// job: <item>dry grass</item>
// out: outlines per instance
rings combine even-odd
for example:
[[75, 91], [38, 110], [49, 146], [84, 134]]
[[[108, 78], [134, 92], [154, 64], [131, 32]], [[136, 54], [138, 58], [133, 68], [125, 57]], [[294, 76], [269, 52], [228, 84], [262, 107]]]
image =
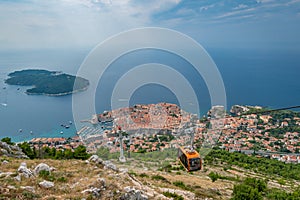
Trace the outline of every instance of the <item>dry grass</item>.
[[[97, 166], [94, 164], [88, 164], [83, 161], [77, 160], [67, 160], [63, 161], [55, 160], [21, 160], [6, 158], [10, 163], [0, 165], [0, 172], [12, 172], [13, 174], [7, 177], [0, 178], [0, 187], [2, 191], [0, 193], [0, 199], [52, 199], [71, 199], [92, 198], [91, 194], [81, 194], [82, 191], [93, 186], [97, 188], [97, 178], [105, 178], [107, 187], [102, 196], [106, 196], [106, 199], [115, 199], [119, 196], [115, 194], [119, 189], [121, 192], [123, 186], [133, 185], [126, 182], [124, 177], [122, 177], [111, 170], [105, 171], [103, 170], [103, 166]], [[21, 182], [14, 180], [18, 168], [22, 162], [26, 162], [28, 168], [32, 170], [40, 163], [45, 163], [57, 169], [48, 176], [44, 177], [26, 178], [22, 177]], [[44, 178], [54, 182], [55, 187], [48, 189], [43, 189], [37, 184], [45, 179]], [[32, 186], [36, 189], [34, 193], [21, 189], [21, 186]], [[10, 189], [12, 185], [17, 189]]]
[[[208, 175], [210, 171], [215, 171], [222, 175], [231, 176], [235, 177], [235, 175], [228, 172], [223, 171], [221, 168], [213, 167], [206, 171], [198, 171], [191, 173], [189, 173], [184, 170], [165, 172], [156, 170], [160, 167], [158, 167], [153, 164], [151, 165], [147, 164], [147, 171], [142, 167], [140, 167], [141, 163], [130, 159], [129, 163], [123, 164], [122, 168], [123, 167], [127, 167], [129, 170], [129, 172], [133, 172], [133, 176], [145, 185], [149, 185], [154, 188], [157, 192], [161, 192], [160, 188], [167, 188], [179, 190], [185, 190], [194, 193], [196, 198], [201, 198], [226, 199], [230, 199], [233, 187], [236, 182], [225, 180], [217, 180], [216, 182], [212, 182]], [[178, 187], [172, 184], [177, 181], [182, 181], [186, 187], [182, 188]], [[156, 175], [164, 177], [166, 181], [153, 179], [151, 178]], [[172, 163], [176, 165], [178, 163]], [[156, 167], [150, 167], [154, 165]], [[184, 199], [188, 199], [187, 197]]]
[[[186, 199], [192, 199], [187, 195], [193, 194], [196, 199], [203, 199], [207, 198], [220, 199], [230, 199], [233, 187], [237, 182], [230, 180], [223, 180], [219, 179], [213, 183], [207, 175], [212, 171], [226, 177], [238, 177], [250, 176], [247, 171], [237, 170], [233, 169], [229, 170], [225, 170], [219, 166], [211, 166], [203, 170], [191, 173], [181, 170], [173, 170], [166, 172], [156, 170], [162, 166], [157, 163], [146, 162], [130, 159], [127, 163], [123, 164], [114, 161], [120, 168], [128, 168], [129, 173], [118, 173], [111, 170], [104, 170], [102, 165], [98, 165], [79, 160], [25, 160], [6, 158], [10, 163], [0, 165], [0, 172], [11, 172], [11, 175], [7, 177], [0, 176], [0, 199], [80, 199], [93, 199], [92, 195], [87, 193], [83, 194], [82, 191], [91, 187], [98, 187], [97, 178], [104, 178], [106, 181], [106, 190], [101, 192], [101, 199], [118, 199], [124, 192], [124, 187], [129, 186], [133, 186], [146, 192], [154, 194], [156, 196], [169, 189], [178, 192]], [[13, 178], [17, 175], [17, 170], [21, 162], [26, 162], [29, 169], [33, 170], [35, 166], [42, 162], [56, 168], [50, 175], [45, 177], [23, 178], [20, 183]], [[38, 183], [45, 179], [55, 182], [55, 187], [48, 189], [39, 188]], [[36, 189], [34, 193], [21, 189], [21, 186], [32, 186]], [[164, 177], [162, 178], [153, 179], [154, 175]], [[174, 166], [179, 163], [174, 162]], [[178, 184], [179, 180], [183, 183]], [[163, 199], [163, 195], [159, 198]], [[15, 189], [11, 188], [13, 185]], [[0, 157], [1, 160], [5, 159]]]

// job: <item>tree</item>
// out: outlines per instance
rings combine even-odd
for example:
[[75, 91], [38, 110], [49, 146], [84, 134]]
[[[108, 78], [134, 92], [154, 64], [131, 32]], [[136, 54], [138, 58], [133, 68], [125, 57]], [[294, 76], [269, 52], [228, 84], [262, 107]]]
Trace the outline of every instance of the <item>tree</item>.
[[37, 158], [36, 157], [36, 153], [32, 150], [30, 146], [27, 142], [24, 142], [17, 145], [23, 150], [21, 151], [31, 159]]
[[64, 158], [67, 159], [72, 159], [73, 158], [73, 154], [72, 150], [68, 149], [67, 148], [64, 152]]
[[266, 190], [267, 186], [266, 182], [264, 180], [252, 178], [247, 178], [244, 180], [244, 184], [246, 184], [252, 187], [257, 189], [259, 193], [260, 192], [264, 192]]
[[246, 184], [241, 184], [239, 185], [235, 185], [233, 191], [233, 198], [230, 200], [261, 200], [263, 199], [262, 195], [257, 189], [250, 186]]
[[86, 147], [82, 145], [79, 145], [74, 151], [74, 158], [76, 159], [80, 159], [84, 160], [88, 159], [90, 155], [86, 152]]
[[208, 176], [211, 178], [212, 182], [215, 182], [219, 177], [220, 176], [216, 173], [212, 172], [210, 172]]
[[2, 138], [1, 141], [6, 143], [10, 145], [14, 145], [16, 144], [12, 142], [11, 139], [12, 138], [6, 137], [4, 138]]
[[56, 148], [52, 147], [50, 150], [49, 155], [51, 158], [55, 158], [56, 152]]
[[47, 158], [51, 157], [50, 154], [51, 149], [47, 146], [45, 147], [43, 147], [42, 150], [43, 154], [42, 152], [43, 158]]
[[64, 155], [63, 151], [62, 150], [58, 150], [57, 152], [56, 150], [55, 159], [63, 159]]
[[242, 200], [240, 199], [247, 200], [262, 200], [263, 198], [263, 197], [262, 193], [267, 190], [267, 186], [266, 182], [260, 179], [250, 178], [246, 178], [243, 182], [242, 184], [236, 185], [234, 187], [232, 200]]

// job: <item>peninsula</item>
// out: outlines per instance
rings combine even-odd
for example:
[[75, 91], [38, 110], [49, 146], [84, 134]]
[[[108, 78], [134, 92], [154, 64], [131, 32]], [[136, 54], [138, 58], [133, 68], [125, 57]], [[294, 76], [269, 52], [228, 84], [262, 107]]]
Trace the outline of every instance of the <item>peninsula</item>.
[[89, 81], [81, 77], [78, 77], [61, 72], [57, 71], [50, 71], [38, 69], [25, 69], [27, 70], [16, 71], [8, 74], [9, 78], [5, 80], [5, 83], [10, 85], [29, 86], [34, 86], [26, 90], [26, 94], [37, 95], [60, 96], [71, 94], [76, 92], [83, 91], [87, 89], [89, 85]]

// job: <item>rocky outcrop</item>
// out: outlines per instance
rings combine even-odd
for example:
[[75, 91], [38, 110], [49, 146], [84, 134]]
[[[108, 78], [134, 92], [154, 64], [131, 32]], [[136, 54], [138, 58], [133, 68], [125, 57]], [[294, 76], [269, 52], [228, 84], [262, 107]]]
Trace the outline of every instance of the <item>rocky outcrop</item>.
[[248, 107], [239, 105], [233, 105], [230, 110], [230, 114], [231, 113], [235, 115], [239, 115], [249, 111], [250, 109]]
[[114, 171], [118, 171], [118, 170], [115, 164], [114, 164], [110, 161], [104, 161], [103, 164], [104, 164], [104, 168], [106, 169], [110, 169]]
[[33, 171], [36, 176], [38, 176], [41, 170], [42, 171], [46, 171], [51, 172], [51, 168], [46, 164], [45, 163], [41, 163], [39, 164], [35, 167], [34, 171]]
[[91, 186], [87, 189], [84, 190], [80, 193], [87, 193], [91, 194], [95, 197], [97, 197], [97, 198], [101, 196], [101, 191], [104, 191], [106, 188], [106, 180], [103, 178], [98, 178], [96, 182]]
[[35, 193], [35, 187], [29, 186], [21, 186], [20, 188], [24, 190], [28, 190], [27, 191]]
[[207, 115], [212, 119], [217, 119], [224, 118], [226, 113], [225, 110], [224, 106], [220, 105], [215, 105], [217, 106], [212, 106], [212, 108], [208, 111]]
[[54, 187], [54, 183], [49, 181], [43, 180], [45, 181], [40, 182], [39, 185], [41, 188], [49, 189], [50, 188]]
[[142, 191], [138, 190], [133, 187], [128, 186], [124, 188], [125, 194], [122, 195], [120, 199], [123, 200], [148, 200], [148, 197], [146, 195], [142, 194]]
[[90, 188], [85, 190], [84, 190], [81, 192], [82, 194], [87, 193], [91, 194], [95, 197], [100, 197], [101, 193], [101, 189], [93, 187]]
[[5, 160], [1, 162], [3, 163], [1, 164], [5, 165], [9, 163], [7, 160]]
[[0, 141], [0, 157], [1, 155], [4, 156], [17, 158], [28, 159], [28, 158], [22, 151], [18, 146], [14, 145], [10, 145], [5, 142]]
[[19, 175], [24, 177], [27, 178], [34, 177], [34, 176], [33, 172], [29, 169], [28, 170], [27, 165], [24, 161], [23, 163], [21, 163], [17, 171], [18, 171]]
[[96, 155], [92, 155], [88, 160], [90, 162], [98, 164], [103, 164], [103, 160], [100, 158], [98, 158], [100, 157]]

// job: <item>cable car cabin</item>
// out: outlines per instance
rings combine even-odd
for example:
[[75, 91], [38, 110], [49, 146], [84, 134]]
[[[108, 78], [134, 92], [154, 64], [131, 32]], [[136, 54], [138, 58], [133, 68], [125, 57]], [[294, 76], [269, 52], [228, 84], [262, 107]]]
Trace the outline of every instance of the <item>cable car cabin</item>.
[[200, 170], [202, 165], [201, 159], [199, 153], [193, 149], [189, 147], [179, 147], [178, 150], [178, 157], [181, 163], [185, 168], [188, 171], [193, 171]]

